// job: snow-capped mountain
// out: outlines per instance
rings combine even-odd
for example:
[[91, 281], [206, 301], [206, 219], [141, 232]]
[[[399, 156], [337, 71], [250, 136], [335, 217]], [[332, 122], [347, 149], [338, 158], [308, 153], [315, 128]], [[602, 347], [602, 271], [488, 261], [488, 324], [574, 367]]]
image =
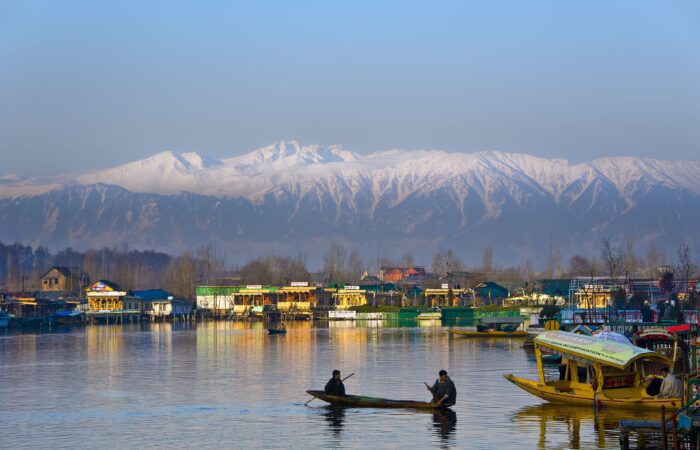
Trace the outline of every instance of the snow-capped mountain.
[[289, 252], [324, 253], [326, 243], [334, 239], [357, 244], [368, 256], [412, 253], [428, 257], [440, 247], [457, 249], [467, 257], [479, 255], [485, 245], [492, 245], [503, 264], [516, 264], [524, 258], [540, 261], [550, 235], [558, 242], [564, 255], [575, 252], [595, 253], [602, 235], [635, 240], [640, 246], [652, 241], [673, 247], [680, 241], [699, 242], [694, 225], [700, 217], [700, 162], [630, 158], [605, 158], [581, 164], [492, 151], [469, 154], [418, 150], [414, 151], [390, 150], [361, 156], [337, 146], [302, 146], [294, 141], [277, 143], [240, 156], [218, 160], [195, 153], [162, 152], [149, 158], [99, 171], [58, 176], [47, 180], [29, 179], [13, 175], [0, 177], [0, 240], [82, 248], [126, 242], [136, 246], [174, 251], [211, 242], [236, 253], [231, 259], [245, 259], [259, 252]]

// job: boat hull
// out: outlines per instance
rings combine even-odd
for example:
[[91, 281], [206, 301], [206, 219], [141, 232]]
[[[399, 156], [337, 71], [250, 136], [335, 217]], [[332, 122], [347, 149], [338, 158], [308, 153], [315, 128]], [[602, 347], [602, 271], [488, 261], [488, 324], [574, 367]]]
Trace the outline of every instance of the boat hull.
[[407, 400], [395, 400], [362, 396], [355, 396], [351, 395], [342, 397], [340, 396], [327, 395], [324, 391], [308, 390], [306, 392], [316, 398], [335, 406], [363, 407], [382, 408], [405, 408], [412, 409], [435, 410], [444, 409], [444, 407], [439, 406], [435, 403]]
[[272, 335], [273, 334], [286, 334], [286, 329], [281, 330], [279, 329], [274, 329], [270, 328], [272, 329], [268, 329], [268, 333]]
[[473, 331], [457, 330], [449, 329], [447, 331], [456, 335], [467, 337], [476, 338], [524, 338], [528, 336], [528, 333], [525, 331], [515, 331], [511, 332], [499, 331]]
[[593, 390], [584, 388], [564, 390], [559, 390], [555, 386], [547, 385], [543, 385], [535, 381], [517, 377], [511, 374], [507, 374], [503, 376], [509, 381], [529, 393], [550, 402], [577, 405], [594, 406], [592, 405], [620, 408], [630, 408], [659, 409], [663, 406], [668, 410], [674, 411], [682, 406], [680, 398], [660, 398], [644, 396], [622, 398], [606, 395], [605, 391], [597, 395]]

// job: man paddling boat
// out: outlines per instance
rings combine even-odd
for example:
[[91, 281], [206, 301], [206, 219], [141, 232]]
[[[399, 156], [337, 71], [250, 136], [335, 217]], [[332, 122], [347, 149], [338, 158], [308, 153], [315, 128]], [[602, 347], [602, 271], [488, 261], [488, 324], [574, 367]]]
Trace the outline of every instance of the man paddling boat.
[[439, 370], [439, 378], [437, 379], [432, 387], [425, 383], [426, 387], [433, 395], [433, 402], [442, 407], [449, 407], [454, 405], [456, 401], [456, 388], [452, 380], [450, 379], [445, 370]]
[[336, 369], [332, 373], [332, 377], [327, 383], [323, 391], [328, 395], [338, 396], [342, 397], [346, 396], [345, 389], [341, 376], [340, 371]]

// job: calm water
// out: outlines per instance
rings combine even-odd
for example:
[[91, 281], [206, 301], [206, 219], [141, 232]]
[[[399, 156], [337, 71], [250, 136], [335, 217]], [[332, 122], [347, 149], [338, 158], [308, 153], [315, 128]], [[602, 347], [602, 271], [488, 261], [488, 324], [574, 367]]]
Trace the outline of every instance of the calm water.
[[[382, 327], [380, 323], [290, 323], [287, 335], [269, 337], [262, 323], [209, 322], [189, 325], [155, 324], [127, 326], [92, 326], [43, 334], [0, 334], [0, 448], [138, 448], [331, 448], [616, 448], [618, 419], [635, 415], [606, 411], [596, 414], [592, 408], [576, 408], [546, 404], [508, 383], [501, 375], [509, 372], [536, 377], [534, 357], [522, 348], [522, 340], [474, 340], [450, 336], [443, 327]], [[348, 393], [405, 399], [429, 400], [423, 381], [433, 383], [440, 368], [447, 369], [458, 388], [458, 402], [453, 414], [437, 414], [410, 410], [334, 409], [315, 399], [306, 407], [306, 389], [322, 389], [333, 368], [356, 374], [345, 382]]]

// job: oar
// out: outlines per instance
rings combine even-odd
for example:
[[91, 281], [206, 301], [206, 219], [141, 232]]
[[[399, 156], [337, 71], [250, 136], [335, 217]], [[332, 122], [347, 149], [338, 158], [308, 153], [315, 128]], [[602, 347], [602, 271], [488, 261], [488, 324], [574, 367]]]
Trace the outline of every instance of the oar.
[[[341, 382], [342, 382], [346, 380], [355, 374], [356, 373], [352, 373], [350, 374], [341, 380]], [[315, 399], [317, 398], [313, 396], [312, 397], [312, 398], [304, 404], [304, 406], [308, 406], [308, 402], [309, 403]]]

